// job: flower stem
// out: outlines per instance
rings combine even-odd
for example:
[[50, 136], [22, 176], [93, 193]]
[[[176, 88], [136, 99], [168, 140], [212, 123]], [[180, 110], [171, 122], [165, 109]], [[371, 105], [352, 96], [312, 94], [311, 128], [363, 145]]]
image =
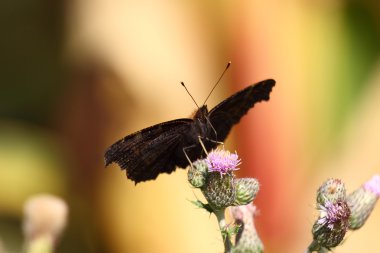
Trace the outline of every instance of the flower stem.
[[313, 240], [311, 244], [310, 244], [305, 252], [306, 253], [316, 252], [321, 253], [327, 252], [325, 248], [320, 246], [317, 242]]
[[214, 210], [214, 214], [216, 215], [218, 221], [219, 227], [221, 232], [225, 250], [224, 252], [227, 253], [231, 252], [232, 244], [226, 230], [225, 210], [226, 209], [221, 209], [223, 210], [217, 210], [219, 211]]

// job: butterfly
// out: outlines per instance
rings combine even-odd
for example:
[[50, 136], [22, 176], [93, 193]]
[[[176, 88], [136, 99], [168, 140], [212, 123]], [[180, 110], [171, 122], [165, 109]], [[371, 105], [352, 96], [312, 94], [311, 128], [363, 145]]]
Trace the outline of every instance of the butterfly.
[[160, 173], [170, 173], [176, 170], [176, 167], [185, 168], [189, 165], [189, 160], [192, 162], [205, 156], [205, 152], [200, 142], [202, 142], [206, 150], [209, 151], [225, 140], [233, 125], [237, 124], [240, 120], [256, 103], [269, 100], [269, 96], [275, 84], [274, 79], [269, 79], [249, 86], [226, 99], [209, 111], [208, 112], [207, 105], [200, 106], [192, 119], [188, 118], [178, 119], [157, 124], [126, 136], [110, 146], [105, 153], [105, 162], [106, 166], [112, 163], [118, 164], [122, 170], [126, 170], [127, 177], [137, 183], [149, 180], [155, 180]]

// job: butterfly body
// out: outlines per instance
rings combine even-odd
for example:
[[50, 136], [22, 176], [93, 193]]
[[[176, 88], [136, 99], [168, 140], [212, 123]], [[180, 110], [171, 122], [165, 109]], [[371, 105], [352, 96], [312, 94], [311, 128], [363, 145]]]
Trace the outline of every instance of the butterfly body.
[[233, 125], [237, 124], [241, 119], [255, 103], [268, 100], [270, 92], [275, 84], [275, 80], [269, 79], [247, 87], [238, 92], [220, 103], [209, 112], [206, 105], [199, 108], [192, 119], [184, 118], [161, 123], [144, 129], [129, 135], [118, 141], [109, 147], [105, 154], [105, 160], [106, 166], [114, 162], [127, 171], [127, 177], [137, 183], [140, 182], [154, 179], [161, 173], [172, 173], [177, 167], [186, 168], [189, 164], [188, 158], [192, 162], [205, 156], [204, 151], [199, 141], [200, 138], [207, 151], [209, 151], [225, 140]]
[[197, 110], [191, 123], [190, 123], [187, 131], [181, 133], [181, 145], [179, 145], [176, 151], [177, 165], [182, 168], [186, 168], [189, 164], [186, 154], [190, 161], [194, 161], [200, 158], [204, 157], [205, 153], [199, 141], [200, 139], [207, 147], [212, 146], [212, 148], [217, 146], [217, 142], [212, 140], [216, 140], [215, 132], [212, 127], [209, 120], [208, 115], [209, 114], [206, 104]]

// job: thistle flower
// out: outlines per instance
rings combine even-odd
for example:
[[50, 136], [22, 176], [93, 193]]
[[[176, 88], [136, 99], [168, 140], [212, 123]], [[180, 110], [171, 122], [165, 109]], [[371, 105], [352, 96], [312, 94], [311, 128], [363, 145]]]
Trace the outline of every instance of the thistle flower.
[[375, 175], [367, 182], [361, 187], [350, 194], [347, 199], [351, 212], [349, 227], [349, 229], [354, 230], [361, 228], [364, 224], [368, 218], [374, 208], [377, 201], [380, 196], [380, 175]]
[[344, 184], [340, 179], [328, 179], [320, 186], [317, 192], [317, 202], [320, 213], [319, 217], [312, 227], [313, 241], [308, 248], [306, 252], [312, 252], [314, 251], [323, 252], [340, 244], [344, 237], [348, 228], [349, 223], [350, 211], [346, 198], [346, 192]]
[[232, 154], [228, 151], [223, 150], [219, 149], [217, 149], [212, 151], [207, 155], [206, 162], [209, 169], [209, 172], [218, 172], [222, 175], [224, 175], [232, 171], [237, 170], [239, 169], [236, 167], [240, 165], [240, 159], [239, 159], [237, 154]]
[[210, 206], [215, 210], [221, 210], [234, 204], [235, 199], [236, 195], [236, 186], [235, 177], [232, 171], [237, 170], [237, 166], [240, 164], [240, 160], [236, 154], [232, 154], [224, 150], [218, 149], [210, 152], [205, 160], [208, 168], [208, 172], [206, 180], [201, 189]]
[[314, 240], [318, 246], [323, 247], [328, 249], [339, 245], [343, 239], [346, 233], [349, 224], [350, 210], [346, 201], [338, 201], [334, 203], [326, 201], [324, 206], [320, 204], [320, 215], [318, 219], [315, 223], [312, 230]]

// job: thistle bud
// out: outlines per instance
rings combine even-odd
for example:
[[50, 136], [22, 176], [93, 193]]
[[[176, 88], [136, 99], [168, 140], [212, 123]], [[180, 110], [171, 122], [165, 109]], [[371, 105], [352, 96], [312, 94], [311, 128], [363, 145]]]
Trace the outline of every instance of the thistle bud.
[[51, 195], [45, 194], [40, 194], [32, 197], [26, 201], [24, 208], [24, 216], [23, 231], [25, 235], [28, 239], [34, 238], [43, 235], [48, 235], [55, 239], [61, 234], [66, 225], [67, 221], [68, 206], [63, 200], [57, 197]]
[[235, 246], [233, 248], [231, 252], [234, 253], [259, 253], [263, 252], [264, 247], [262, 242], [258, 235], [254, 225], [254, 216], [256, 212], [256, 207], [251, 203], [250, 204], [234, 207], [232, 207], [232, 214], [235, 219], [235, 222], [241, 226], [236, 238]]
[[326, 202], [335, 203], [341, 201], [345, 201], [346, 197], [346, 190], [344, 184], [341, 180], [337, 179], [329, 179], [323, 183], [320, 187], [317, 192], [317, 203], [325, 207], [326, 203]]
[[236, 182], [236, 196], [234, 204], [236, 206], [242, 205], [246, 205], [253, 201], [253, 200], [256, 196], [256, 195], [259, 190], [259, 184], [257, 179], [251, 178], [241, 178], [243, 179], [238, 179], [234, 182]]
[[46, 194], [42, 194], [40, 195], [34, 196], [27, 200], [24, 207], [24, 215], [23, 230], [26, 240], [26, 252], [29, 253], [49, 253], [54, 251], [54, 247], [58, 238], [65, 228], [67, 221], [68, 207], [64, 200], [54, 196]]
[[208, 169], [207, 164], [205, 160], [197, 160], [191, 165], [194, 165], [190, 167], [188, 171], [188, 180], [190, 184], [196, 188], [200, 188], [204, 185], [206, 181], [206, 177], [208, 172]]
[[354, 230], [358, 229], [363, 226], [366, 221], [371, 213], [380, 195], [380, 176], [376, 175], [372, 177], [372, 179], [367, 182], [361, 187], [350, 194], [347, 198], [348, 204], [351, 210], [351, 213], [349, 221], [349, 229]]

